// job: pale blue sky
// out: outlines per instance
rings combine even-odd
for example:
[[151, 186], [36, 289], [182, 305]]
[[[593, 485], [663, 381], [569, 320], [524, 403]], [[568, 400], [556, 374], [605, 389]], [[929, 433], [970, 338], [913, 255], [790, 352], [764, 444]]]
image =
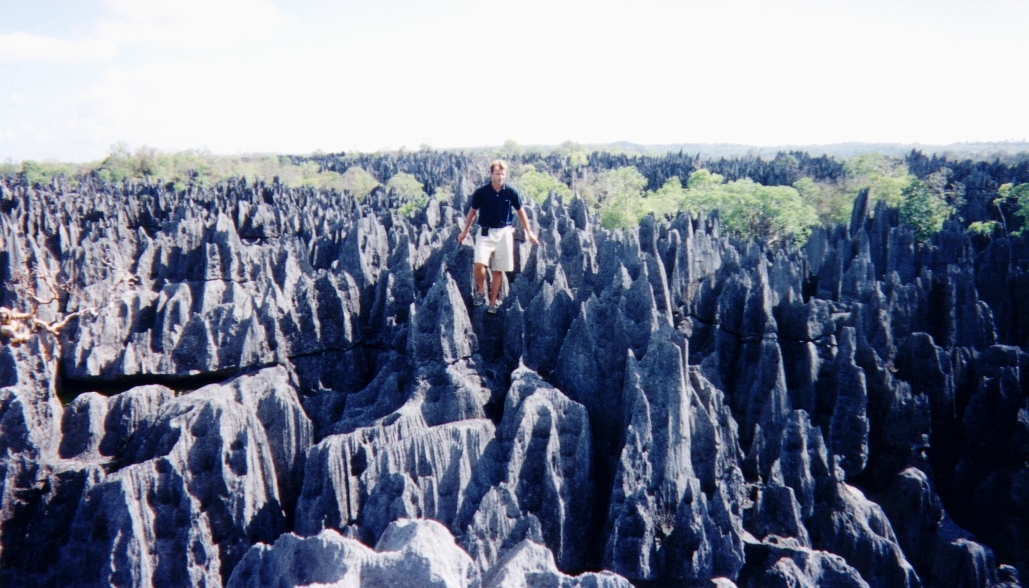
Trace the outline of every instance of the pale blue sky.
[[202, 148], [218, 153], [342, 151], [500, 144], [509, 138], [527, 145], [578, 142], [808, 144], [852, 141], [944, 144], [959, 141], [1025, 140], [1029, 132], [1029, 0], [865, 0], [594, 1], [531, 0], [519, 2], [374, 0], [289, 2], [278, 0], [0, 0], [0, 160], [47, 159], [82, 161], [101, 158], [117, 141], [167, 150]]

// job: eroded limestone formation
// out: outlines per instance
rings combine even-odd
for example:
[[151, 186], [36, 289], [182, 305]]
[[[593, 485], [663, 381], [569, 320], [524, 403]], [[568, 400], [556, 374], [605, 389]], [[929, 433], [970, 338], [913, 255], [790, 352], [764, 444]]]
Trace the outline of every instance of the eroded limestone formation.
[[[529, 586], [626, 587], [630, 581], [749, 586], [1013, 586], [1029, 572], [1029, 393], [1029, 358], [1018, 328], [998, 327], [998, 317], [1024, 316], [1029, 241], [1007, 237], [975, 242], [956, 226], [921, 244], [893, 210], [859, 201], [849, 225], [816, 230], [803, 248], [774, 248], [721, 236], [718, 217], [652, 219], [627, 232], [602, 229], [579, 199], [527, 205], [541, 243], [518, 246], [518, 272], [508, 275], [500, 314], [471, 305], [471, 248], [455, 241], [472, 179], [453, 167], [423, 171], [436, 187], [459, 177], [453, 197], [405, 217], [381, 190], [359, 202], [345, 195], [241, 181], [181, 191], [155, 184], [55, 183], [30, 187], [9, 176], [0, 182], [0, 276], [50, 266], [72, 291], [47, 310], [55, 316], [100, 303], [102, 312], [73, 319], [57, 341], [44, 334], [0, 352], [0, 584], [49, 586]], [[0, 302], [11, 308], [26, 301], [5, 284]], [[114, 284], [123, 271], [137, 280]]]

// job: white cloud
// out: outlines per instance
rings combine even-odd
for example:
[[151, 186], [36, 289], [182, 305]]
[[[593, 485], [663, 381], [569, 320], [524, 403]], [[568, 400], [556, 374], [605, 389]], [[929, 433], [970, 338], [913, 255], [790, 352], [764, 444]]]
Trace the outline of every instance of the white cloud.
[[141, 2], [134, 0], [103, 0], [103, 14], [81, 38], [71, 39], [20, 32], [0, 34], [0, 62], [80, 63], [113, 60], [119, 50], [127, 45], [186, 48], [200, 50], [230, 47], [245, 39], [259, 38], [275, 31], [285, 18], [269, 0], [193, 0]]
[[116, 47], [114, 43], [101, 39], [73, 40], [29, 34], [22, 32], [0, 34], [0, 62], [79, 63], [111, 59], [115, 56]]
[[[1029, 127], [1023, 71], [1029, 70], [1029, 40], [1014, 23], [1029, 19], [1028, 3], [933, 4], [923, 0], [892, 4], [880, 0], [794, 1], [728, 0], [719, 3], [598, 0], [587, 8], [558, 0], [527, 0], [516, 9], [506, 2], [387, 0], [315, 0], [281, 5], [286, 17], [268, 0], [162, 1], [98, 0], [102, 10], [74, 40], [0, 34], [0, 61], [95, 60], [97, 66], [16, 68], [3, 90], [25, 97], [0, 103], [0, 120], [23, 140], [0, 141], [0, 154], [96, 158], [117, 140], [164, 149], [208, 148], [216, 152], [364, 150], [430, 143], [440, 148], [500, 143], [509, 138], [525, 143], [636, 141], [641, 143], [734, 142], [762, 145], [828, 143], [844, 141], [944, 142], [1021, 137]], [[50, 131], [50, 139], [15, 125], [26, 120]]]
[[189, 0], [149, 2], [134, 0], [104, 0], [102, 4], [108, 16], [101, 28], [101, 37], [121, 43], [186, 47], [194, 49], [232, 44], [240, 39], [257, 37], [274, 31], [284, 17], [270, 0]]

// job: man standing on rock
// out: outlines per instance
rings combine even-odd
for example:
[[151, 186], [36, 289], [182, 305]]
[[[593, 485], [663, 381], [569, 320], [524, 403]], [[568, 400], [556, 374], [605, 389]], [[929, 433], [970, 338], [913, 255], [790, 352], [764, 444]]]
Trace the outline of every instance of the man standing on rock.
[[520, 196], [514, 188], [505, 184], [507, 169], [507, 164], [500, 159], [490, 163], [490, 183], [479, 188], [472, 194], [471, 207], [467, 216], [465, 226], [457, 238], [459, 244], [465, 240], [475, 216], [479, 215], [480, 231], [475, 240], [474, 265], [474, 276], [477, 288], [472, 301], [477, 307], [484, 302], [487, 267], [492, 256], [492, 275], [488, 311], [491, 315], [497, 312], [498, 305], [497, 301], [503, 272], [514, 271], [514, 249], [512, 219], [512, 209], [516, 212], [525, 230], [527, 239], [535, 245], [539, 241], [531, 230], [528, 219], [522, 207]]

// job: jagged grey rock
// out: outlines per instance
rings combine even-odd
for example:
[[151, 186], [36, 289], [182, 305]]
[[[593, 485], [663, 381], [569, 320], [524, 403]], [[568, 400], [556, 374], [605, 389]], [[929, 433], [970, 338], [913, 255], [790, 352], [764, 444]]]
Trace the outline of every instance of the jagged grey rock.
[[591, 531], [594, 489], [592, 481], [590, 424], [586, 409], [546, 383], [534, 371], [522, 366], [514, 372], [495, 442], [487, 451], [475, 478], [482, 497], [473, 510], [471, 505], [455, 525], [464, 537], [464, 544], [482, 570], [493, 567], [500, 553], [525, 537], [546, 545], [555, 555], [563, 569], [582, 569], [586, 564], [580, 545], [581, 538]]
[[290, 533], [283, 534], [271, 545], [259, 544], [252, 547], [242, 559], [227, 583], [228, 588], [256, 588], [268, 586], [296, 587], [314, 585], [336, 588], [346, 588], [366, 586], [394, 586], [400, 588], [479, 588], [480, 575], [470, 558], [456, 544], [446, 528], [434, 521], [401, 519], [390, 524], [373, 550], [358, 541], [341, 536], [334, 530], [326, 529], [313, 536], [304, 538]]
[[761, 543], [753, 541], [748, 543], [748, 565], [741, 579], [740, 586], [744, 588], [786, 587], [803, 586], [834, 588], [868, 588], [869, 584], [864, 581], [858, 571], [849, 565], [845, 559], [831, 553], [810, 549], [797, 544], [795, 540], [783, 539], [773, 536]]
[[330, 435], [312, 448], [308, 457], [302, 491], [297, 506], [296, 531], [302, 535], [313, 535], [326, 528], [352, 532], [369, 543], [374, 543], [390, 522], [399, 518], [431, 518], [450, 526], [468, 498], [468, 485], [476, 465], [494, 434], [494, 425], [487, 419], [468, 420], [429, 427], [416, 409], [403, 409], [376, 426], [363, 428], [348, 434]]
[[71, 525], [70, 537], [52, 578], [60, 585], [90, 586], [107, 583], [145, 586], [220, 585], [252, 543], [272, 540], [284, 530], [283, 495], [288, 497], [311, 440], [311, 424], [303, 413], [284, 368], [270, 368], [164, 402], [133, 434], [119, 460], [125, 465], [85, 489]]
[[561, 573], [556, 566], [553, 555], [546, 547], [529, 540], [524, 540], [508, 551], [492, 570], [484, 576], [482, 588], [529, 588], [557, 586], [561, 588], [630, 588], [631, 584], [624, 578], [608, 571], [597, 573], [586, 573], [573, 577]]
[[[563, 575], [606, 566], [636, 581], [751, 585], [948, 586], [962, 581], [1011, 585], [1029, 573], [1026, 536], [1029, 439], [1026, 236], [970, 236], [956, 222], [922, 243], [895, 211], [862, 194], [847, 225], [815, 228], [804, 247], [764, 245], [723, 233], [718, 213], [645, 219], [638, 228], [603, 229], [581, 198], [524, 203], [541, 243], [517, 245], [517, 272], [506, 276], [500, 317], [471, 306], [472, 246], [455, 242], [474, 180], [467, 155], [422, 153], [383, 156], [315, 156], [320, 166], [340, 172], [357, 162], [384, 180], [401, 170], [416, 174], [431, 195], [426, 209], [400, 215], [398, 195], [379, 189], [360, 200], [335, 192], [235, 179], [207, 187], [128, 181], [115, 185], [90, 177], [30, 185], [19, 175], [0, 178], [0, 305], [25, 309], [33, 302], [9, 281], [34, 267], [71, 281], [71, 292], [39, 310], [46, 321], [96, 305], [101, 311], [71, 320], [58, 341], [41, 333], [22, 347], [0, 346], [0, 584], [27, 585], [223, 585], [244, 553], [259, 553], [253, 567], [298, 583], [264, 545], [290, 541], [292, 552], [393, 563], [368, 570], [435, 569], [421, 549], [372, 552], [396, 521], [413, 517], [442, 522], [484, 580], [505, 561], [504, 576], [552, 585], [619, 585], [609, 574]], [[638, 160], [653, 180], [689, 172], [660, 158]], [[561, 174], [574, 173], [542, 155], [531, 163]]]

